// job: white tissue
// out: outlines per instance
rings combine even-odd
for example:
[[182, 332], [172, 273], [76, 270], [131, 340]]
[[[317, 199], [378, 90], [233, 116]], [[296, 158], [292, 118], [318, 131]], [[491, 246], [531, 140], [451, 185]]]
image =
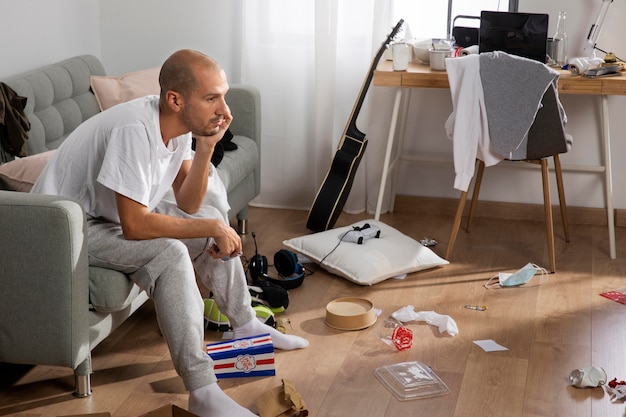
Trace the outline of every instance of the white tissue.
[[409, 305], [392, 313], [392, 317], [401, 322], [404, 323], [411, 321], [425, 321], [427, 324], [437, 326], [440, 333], [446, 332], [452, 336], [458, 335], [458, 328], [456, 322], [449, 316], [439, 314], [433, 311], [428, 311], [414, 312], [414, 306]]
[[404, 39], [408, 42], [412, 41], [413, 38], [412, 33], [410, 29], [409, 24], [408, 22], [405, 22], [404, 25], [405, 30]]

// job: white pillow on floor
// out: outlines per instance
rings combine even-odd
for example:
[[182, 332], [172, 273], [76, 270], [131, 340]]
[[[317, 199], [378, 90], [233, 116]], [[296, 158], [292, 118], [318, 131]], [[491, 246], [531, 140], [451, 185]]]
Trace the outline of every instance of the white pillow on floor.
[[[375, 220], [363, 220], [348, 226], [329, 230], [286, 240], [283, 244], [293, 250], [320, 264], [326, 270], [361, 285], [371, 285], [396, 276], [448, 264], [448, 261], [440, 257], [431, 250], [413, 239], [390, 226]], [[340, 237], [355, 226], [360, 227], [367, 223], [371, 226], [377, 226], [380, 230], [380, 237], [367, 239], [361, 244], [345, 241], [340, 241]]]

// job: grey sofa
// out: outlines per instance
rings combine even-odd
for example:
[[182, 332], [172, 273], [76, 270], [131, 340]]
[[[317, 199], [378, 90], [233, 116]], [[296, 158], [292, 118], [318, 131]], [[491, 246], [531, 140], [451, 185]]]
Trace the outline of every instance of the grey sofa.
[[[84, 211], [77, 203], [63, 198], [6, 190], [0, 190], [0, 249], [4, 256], [0, 270], [0, 362], [61, 366], [73, 368], [76, 378], [75, 396], [90, 396], [91, 351], [147, 300], [147, 296], [123, 274], [115, 271], [91, 267], [87, 263], [87, 248]], [[75, 57], [3, 80], [20, 95], [28, 97], [26, 112], [31, 124], [28, 146], [29, 156], [57, 148], [74, 128], [100, 110], [90, 88], [89, 75], [106, 75], [103, 66], [95, 56], [85, 55]], [[217, 169], [227, 189], [232, 219], [237, 218], [240, 232], [245, 232], [248, 203], [260, 192], [260, 98], [257, 90], [249, 86], [233, 85], [226, 98], [235, 118], [231, 127], [238, 150], [226, 152]], [[3, 161], [13, 158], [0, 149]]]

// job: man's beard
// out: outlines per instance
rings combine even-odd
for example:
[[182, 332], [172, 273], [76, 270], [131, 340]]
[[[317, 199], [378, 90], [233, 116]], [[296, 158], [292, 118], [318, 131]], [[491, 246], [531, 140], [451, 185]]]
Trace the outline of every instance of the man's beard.
[[[185, 123], [190, 129], [193, 135], [208, 136], [212, 136], [218, 134], [220, 130], [220, 126], [216, 126], [212, 128], [207, 128], [207, 126], [198, 126], [194, 121], [187, 110], [183, 110], [182, 118]], [[211, 125], [218, 122], [223, 118], [220, 117], [215, 117], [210, 120], [208, 124]]]

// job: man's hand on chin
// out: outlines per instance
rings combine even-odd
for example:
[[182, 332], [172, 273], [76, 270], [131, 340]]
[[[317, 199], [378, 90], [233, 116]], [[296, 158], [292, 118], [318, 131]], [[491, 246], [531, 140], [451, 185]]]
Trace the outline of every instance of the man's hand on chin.
[[210, 120], [209, 124], [206, 128], [206, 132], [204, 135], [199, 133], [192, 134], [197, 140], [196, 147], [200, 143], [201, 146], [206, 145], [209, 147], [214, 148], [217, 143], [223, 138], [225, 133], [228, 129], [232, 121], [232, 117], [230, 113], [213, 118]]

